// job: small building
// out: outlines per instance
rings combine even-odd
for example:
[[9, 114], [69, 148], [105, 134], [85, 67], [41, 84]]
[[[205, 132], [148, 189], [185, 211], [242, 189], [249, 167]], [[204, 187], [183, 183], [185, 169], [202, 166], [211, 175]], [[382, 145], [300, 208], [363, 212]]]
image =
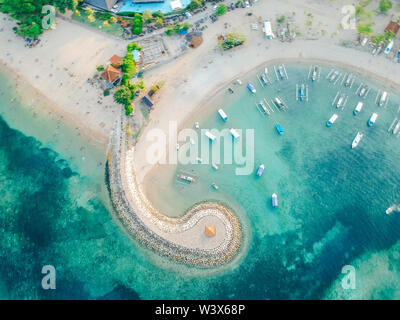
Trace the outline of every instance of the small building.
[[189, 45], [189, 47], [193, 48], [197, 48], [198, 47], [202, 44], [203, 40], [204, 39], [200, 36], [193, 36], [191, 41]]
[[153, 108], [154, 105], [150, 99], [146, 96], [145, 96], [140, 100], [145, 104], [150, 108]]
[[394, 33], [395, 36], [398, 32], [400, 28], [400, 25], [395, 21], [391, 21], [385, 29], [385, 33], [386, 31], [390, 31]]
[[85, 0], [85, 3], [93, 7], [104, 10], [110, 11], [114, 5], [119, 1], [117, 0]]
[[205, 235], [208, 237], [215, 237], [216, 235], [216, 227], [213, 225], [207, 225], [205, 228]]
[[118, 68], [120, 66], [122, 59], [122, 58], [116, 55], [113, 55], [109, 60], [113, 67]]
[[106, 69], [101, 73], [101, 77], [106, 81], [107, 86], [111, 87], [111, 88], [117, 84], [119, 82], [120, 78], [120, 71], [110, 65], [108, 65]]
[[274, 39], [275, 37], [274, 33], [272, 32], [272, 28], [271, 23], [267, 18], [264, 23], [264, 27], [263, 30], [267, 39]]

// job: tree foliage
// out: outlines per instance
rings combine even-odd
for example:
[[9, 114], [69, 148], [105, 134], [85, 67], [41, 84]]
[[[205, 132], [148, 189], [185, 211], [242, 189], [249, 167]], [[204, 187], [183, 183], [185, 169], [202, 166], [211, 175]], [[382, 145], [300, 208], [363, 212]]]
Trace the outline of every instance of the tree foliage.
[[71, 10], [75, 10], [76, 6], [81, 0], [0, 0], [0, 11], [9, 15], [16, 20], [18, 25], [15, 29], [16, 34], [23, 36], [34, 38], [43, 33], [42, 20], [49, 13], [42, 13], [43, 6], [48, 5], [54, 6], [58, 11], [63, 12], [68, 9]]
[[217, 5], [216, 11], [216, 15], [224, 15], [227, 11], [227, 6], [224, 4], [221, 3]]
[[379, 4], [379, 10], [384, 13], [388, 11], [388, 10], [392, 8], [392, 2], [388, 0], [381, 0]]

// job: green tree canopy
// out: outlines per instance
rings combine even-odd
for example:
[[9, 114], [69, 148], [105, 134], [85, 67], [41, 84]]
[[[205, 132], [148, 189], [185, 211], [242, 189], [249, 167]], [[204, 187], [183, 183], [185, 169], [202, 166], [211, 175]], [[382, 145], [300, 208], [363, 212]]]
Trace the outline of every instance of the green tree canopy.
[[13, 18], [18, 21], [18, 26], [15, 30], [18, 35], [34, 38], [43, 33], [42, 20], [48, 13], [42, 13], [43, 6], [48, 5], [52, 5], [61, 12], [65, 12], [66, 9], [75, 10], [77, 3], [83, 0], [10, 0], [0, 0], [0, 11], [9, 15]]

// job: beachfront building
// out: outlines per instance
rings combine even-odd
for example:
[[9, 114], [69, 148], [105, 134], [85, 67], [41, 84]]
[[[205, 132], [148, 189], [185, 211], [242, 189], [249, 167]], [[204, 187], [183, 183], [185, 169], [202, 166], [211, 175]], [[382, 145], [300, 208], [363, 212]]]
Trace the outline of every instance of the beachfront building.
[[156, 12], [154, 11], [159, 11], [165, 14], [168, 13], [185, 8], [190, 2], [192, 0], [127, 0], [123, 2], [122, 7], [118, 10], [121, 12], [137, 12], [141, 13], [145, 11]]
[[400, 28], [400, 25], [395, 21], [391, 21], [385, 29], [385, 32], [389, 31], [394, 32], [392, 33], [396, 36]]
[[119, 0], [85, 0], [85, 3], [95, 8], [96, 8], [109, 11], [113, 8], [118, 1]]
[[101, 73], [101, 77], [105, 80], [107, 87], [112, 88], [118, 84], [120, 80], [120, 71], [115, 68], [111, 65], [108, 65], [106, 69]]

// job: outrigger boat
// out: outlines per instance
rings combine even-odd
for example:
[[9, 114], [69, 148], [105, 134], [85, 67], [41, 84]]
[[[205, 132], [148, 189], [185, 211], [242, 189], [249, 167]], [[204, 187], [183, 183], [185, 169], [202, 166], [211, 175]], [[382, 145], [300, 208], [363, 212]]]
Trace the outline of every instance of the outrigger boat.
[[286, 108], [286, 106], [282, 100], [278, 97], [277, 96], [274, 100], [275, 105], [281, 110]]
[[247, 88], [250, 89], [248, 90], [254, 94], [255, 92], [256, 94], [256, 90], [254, 86], [250, 83], [248, 83]]
[[234, 93], [233, 89], [229, 87], [228, 90], [229, 93], [233, 94]]
[[276, 193], [273, 193], [272, 196], [272, 207], [274, 208], [278, 207], [278, 197]]
[[284, 133], [284, 131], [281, 125], [279, 124], [280, 123], [276, 124], [276, 129], [280, 135], [283, 135]]
[[264, 101], [260, 101], [258, 105], [261, 110], [267, 114], [270, 115], [270, 112], [263, 102]]
[[299, 99], [300, 101], [304, 101], [306, 98], [306, 86], [303, 84], [302, 83], [299, 87]]
[[265, 168], [264, 164], [261, 164], [258, 169], [256, 175], [259, 177], [261, 177], [263, 173]]
[[393, 130], [393, 134], [395, 134], [395, 135], [399, 132], [400, 128], [400, 119], [399, 121]]
[[350, 72], [346, 78], [344, 85], [347, 87], [348, 87], [352, 84], [353, 76]]
[[178, 178], [184, 181], [191, 183], [195, 181], [196, 180], [192, 177], [186, 175], [180, 174], [182, 175], [178, 175]]
[[279, 76], [281, 80], [285, 79], [285, 74], [284, 69], [282, 65], [279, 66], [277, 71]]
[[338, 100], [336, 106], [337, 104], [337, 108], [339, 108], [343, 105], [345, 100], [345, 96], [343, 95], [341, 95]]
[[364, 97], [368, 91], [369, 87], [367, 85], [363, 85], [360, 90], [359, 95], [360, 97]]
[[265, 75], [263, 74], [261, 74], [260, 77], [261, 80], [264, 85], [268, 85], [269, 82], [268, 81]]
[[318, 66], [314, 66], [313, 69], [312, 76], [311, 78], [313, 82], [317, 81], [318, 78], [319, 68]]
[[336, 115], [335, 113], [327, 122], [327, 127], [331, 127], [337, 119], [338, 117], [337, 113]]
[[382, 107], [383, 107], [387, 99], [388, 95], [389, 94], [385, 91], [384, 91], [381, 96], [379, 103], [379, 106]]
[[335, 79], [339, 76], [339, 72], [338, 71], [334, 71], [332, 75], [330, 77], [329, 81], [331, 82], [335, 81]]
[[354, 115], [360, 114], [358, 113], [362, 110], [363, 104], [363, 102], [358, 102], [358, 103], [355, 108], [353, 112]]
[[363, 133], [359, 132], [358, 132], [352, 143], [352, 149], [356, 148], [357, 147], [359, 143], [362, 139], [364, 135]]

